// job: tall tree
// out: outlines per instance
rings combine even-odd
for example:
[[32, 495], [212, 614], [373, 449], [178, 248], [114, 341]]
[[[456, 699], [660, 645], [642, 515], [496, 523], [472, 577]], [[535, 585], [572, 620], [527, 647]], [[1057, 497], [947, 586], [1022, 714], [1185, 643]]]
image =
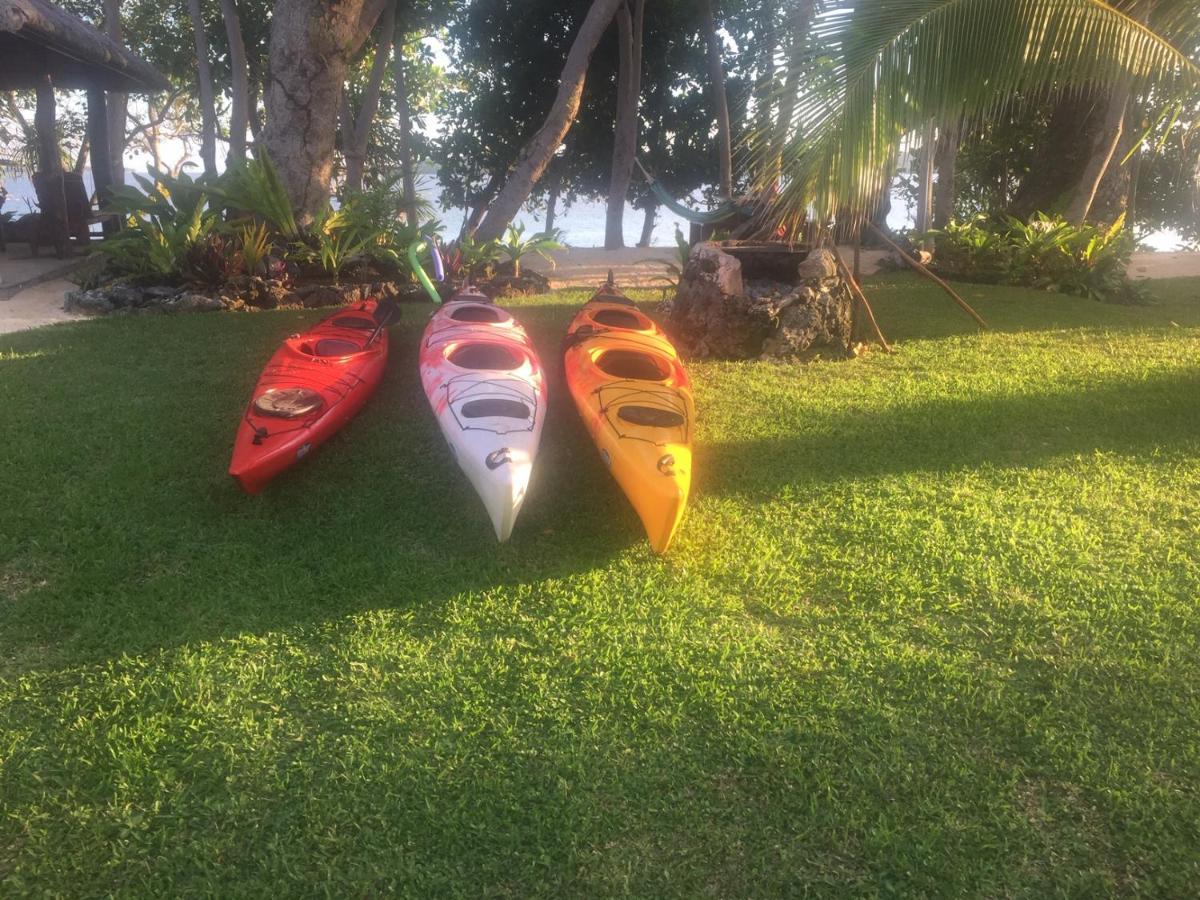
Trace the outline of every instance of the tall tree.
[[247, 54], [236, 0], [220, 0], [223, 20], [229, 45], [229, 60], [231, 73], [231, 97], [229, 135], [229, 161], [237, 163], [244, 162], [246, 154], [247, 133], [249, 122], [249, 106], [250, 98]]
[[370, 133], [379, 104], [383, 81], [391, 55], [396, 21], [396, 0], [389, 0], [383, 14], [378, 31], [378, 37], [367, 82], [363, 90], [357, 115], [352, 111], [348, 95], [343, 91], [341, 113], [343, 151], [346, 162], [345, 186], [348, 191], [361, 191], [363, 184], [363, 176]]
[[308, 222], [329, 202], [339, 106], [350, 57], [363, 45], [388, 1], [384, 0], [277, 0], [271, 22], [264, 142], [301, 221]]
[[209, 48], [200, 0], [187, 0], [187, 7], [192, 26], [197, 68], [199, 101], [202, 122], [201, 145], [200, 153], [205, 173], [216, 174], [216, 135], [217, 127], [214, 84], [209, 56]]
[[702, 26], [707, 47], [710, 87], [712, 93], [717, 125], [719, 164], [720, 168], [719, 181], [721, 195], [727, 198], [733, 195], [732, 162], [732, 143], [731, 126], [722, 55], [722, 41], [717, 29], [711, 0], [701, 0]]
[[1159, 32], [1143, 26], [1105, 0], [1027, 0], [1011, 6], [988, 0], [910, 0], [868, 3], [838, 0], [836, 15], [823, 16], [816, 31], [831, 57], [829, 64], [804, 84], [797, 98], [797, 115], [807, 126], [802, 140], [791, 144], [784, 155], [789, 178], [772, 210], [780, 223], [794, 230], [813, 206], [822, 217], [848, 212], [851, 218], [861, 218], [890, 179], [896, 144], [926, 120], [983, 119], [1018, 98], [1095, 85], [1110, 88], [1128, 78], [1136, 90], [1149, 87], [1173, 97], [1200, 87], [1200, 67], [1180, 49], [1179, 38], [1193, 39], [1200, 26], [1193, 4], [1179, 3], [1181, 14], [1170, 30]]
[[519, 154], [516, 164], [477, 230], [475, 235], [481, 240], [499, 238], [528, 198], [534, 184], [538, 181], [569, 130], [579, 110], [589, 59], [623, 0], [594, 0], [575, 38], [560, 77], [560, 84], [552, 107], [541, 127]]
[[631, 14], [628, 3], [623, 4], [616, 14], [619, 36], [619, 60], [617, 112], [614, 132], [614, 148], [607, 206], [605, 249], [624, 248], [623, 219], [638, 141], [639, 103], [641, 91], [642, 59], [645, 0], [634, 0], [635, 5]]
[[399, 156], [405, 214], [408, 223], [415, 224], [417, 220], [417, 200], [415, 178], [415, 163], [412, 144], [412, 121], [405, 56], [405, 41], [401, 29], [398, 25], [393, 33], [394, 55], [394, 102], [399, 122]]

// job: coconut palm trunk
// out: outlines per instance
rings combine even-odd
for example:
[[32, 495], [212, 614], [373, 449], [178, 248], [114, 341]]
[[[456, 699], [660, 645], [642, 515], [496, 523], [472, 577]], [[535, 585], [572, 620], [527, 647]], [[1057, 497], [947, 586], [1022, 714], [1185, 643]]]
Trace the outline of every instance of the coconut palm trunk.
[[249, 121], [249, 101], [250, 97], [247, 55], [236, 0], [220, 0], [222, 13], [230, 51], [231, 83], [231, 99], [229, 133], [229, 161], [236, 163], [244, 162], [246, 155], [247, 136]]
[[717, 125], [719, 165], [719, 185], [721, 196], [728, 198], [733, 195], [732, 162], [732, 144], [730, 119], [722, 58], [722, 45], [720, 36], [717, 32], [711, 0], [702, 0], [701, 12], [707, 51], [710, 85]]
[[413, 158], [411, 132], [411, 113], [407, 85], [406, 61], [404, 55], [405, 46], [403, 28], [398, 22], [393, 32], [394, 83], [394, 98], [399, 120], [399, 143], [398, 150], [400, 161], [404, 208], [407, 221], [411, 224], [417, 224], [417, 198], [415, 180], [415, 162]]
[[391, 57], [396, 17], [396, 0], [390, 0], [382, 16], [374, 58], [357, 115], [352, 112], [347, 95], [343, 93], [341, 118], [342, 122], [343, 150], [346, 162], [345, 187], [347, 191], [361, 191], [362, 187], [370, 133], [379, 104], [383, 81]]
[[[123, 156], [126, 144], [125, 132], [128, 98], [127, 94], [120, 92], [109, 92], [105, 99], [108, 136], [108, 156], [111, 166], [111, 180], [114, 185], [124, 185], [124, 173]], [[103, 0], [104, 33], [120, 46], [123, 40], [122, 26], [120, 12], [120, 0]]]
[[541, 177], [574, 121], [581, 103], [587, 68], [592, 54], [623, 0], [594, 0], [574, 40], [562, 72], [556, 98], [544, 123], [522, 149], [504, 186], [491, 204], [485, 217], [476, 230], [476, 237], [481, 240], [498, 239], [528, 198], [533, 186]]
[[639, 101], [641, 92], [642, 46], [645, 0], [635, 0], [635, 9], [631, 12], [627, 3], [621, 6], [616, 15], [619, 34], [618, 104], [615, 129], [614, 150], [607, 205], [605, 249], [624, 248], [623, 222], [626, 200], [632, 175], [638, 137]]
[[198, 94], [201, 116], [201, 144], [200, 153], [205, 173], [216, 174], [216, 146], [217, 128], [214, 85], [209, 57], [209, 49], [200, 0], [187, 0], [187, 8], [192, 27], [197, 66]]

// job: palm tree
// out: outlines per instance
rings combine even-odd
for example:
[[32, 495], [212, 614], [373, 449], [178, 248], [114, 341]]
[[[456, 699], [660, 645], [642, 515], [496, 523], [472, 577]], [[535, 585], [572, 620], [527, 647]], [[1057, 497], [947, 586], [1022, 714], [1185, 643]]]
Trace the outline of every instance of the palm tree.
[[888, 187], [899, 142], [928, 122], [980, 121], [1010, 103], [1043, 98], [1052, 92], [1100, 86], [1120, 90], [1154, 90], [1179, 97], [1200, 87], [1200, 69], [1181, 48], [1191, 48], [1200, 30], [1195, 0], [1157, 0], [1152, 29], [1130, 14], [1141, 0], [934, 0], [831, 0], [811, 26], [805, 63], [816, 60], [795, 93], [792, 121], [782, 121], [752, 144], [751, 169], [762, 182], [756, 186], [770, 196], [769, 168], [762, 165], [765, 155], [782, 142], [784, 185], [770, 201], [769, 218], [795, 233], [812, 211], [823, 222], [836, 215], [859, 222], [870, 214], [880, 194]]

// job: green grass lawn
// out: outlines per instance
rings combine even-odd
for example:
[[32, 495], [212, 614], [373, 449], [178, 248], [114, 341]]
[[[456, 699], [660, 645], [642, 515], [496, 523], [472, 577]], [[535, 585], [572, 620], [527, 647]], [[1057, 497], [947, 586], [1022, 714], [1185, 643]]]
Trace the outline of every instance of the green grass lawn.
[[[1153, 306], [1128, 308], [1009, 288], [963, 287], [995, 329], [983, 335], [940, 293], [904, 275], [868, 285], [897, 354], [818, 364], [692, 363], [699, 417], [693, 502], [669, 556], [650, 554], [635, 516], [589, 445], [557, 374], [535, 482], [511, 544], [497, 547], [480, 504], [447, 456], [416, 379], [416, 344], [427, 309], [405, 307], [384, 385], [356, 422], [260, 497], [243, 496], [225, 473], [237, 419], [261, 366], [281, 339], [318, 315], [295, 312], [111, 319], [0, 337], [0, 895], [488, 896], [1109, 895], [1195, 896], [1200, 865], [1200, 281], [1158, 282]], [[583, 293], [532, 298], [518, 307], [551, 369], [564, 328]]]

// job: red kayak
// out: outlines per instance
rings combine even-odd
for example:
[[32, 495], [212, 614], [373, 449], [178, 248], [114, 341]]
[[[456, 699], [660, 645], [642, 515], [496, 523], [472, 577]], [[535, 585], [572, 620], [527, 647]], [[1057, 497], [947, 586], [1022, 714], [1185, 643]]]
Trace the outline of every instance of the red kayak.
[[382, 379], [388, 353], [388, 336], [384, 326], [396, 307], [368, 300], [333, 313], [306, 332], [289, 337], [264, 368], [239, 427], [229, 471], [247, 493], [261, 492], [272, 479], [307, 455], [334, 434], [360, 410]]

